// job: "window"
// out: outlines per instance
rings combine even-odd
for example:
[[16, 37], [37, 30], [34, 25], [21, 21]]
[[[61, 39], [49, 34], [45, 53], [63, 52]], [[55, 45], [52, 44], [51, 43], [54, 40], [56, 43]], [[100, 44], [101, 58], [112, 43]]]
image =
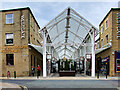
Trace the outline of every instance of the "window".
[[101, 39], [101, 45], [103, 48], [103, 39]]
[[35, 55], [34, 57], [34, 68], [35, 66]]
[[12, 54], [6, 54], [6, 65], [14, 65], [14, 55]]
[[12, 24], [13, 22], [13, 14], [6, 14], [6, 24]]
[[6, 36], [6, 44], [13, 44], [13, 33], [7, 33]]
[[100, 48], [99, 45], [99, 40], [98, 43], [98, 48]]
[[31, 56], [31, 68], [32, 66], [32, 54]]
[[101, 25], [101, 35], [103, 32], [103, 25]]
[[108, 18], [105, 23], [105, 29], [109, 28], [108, 27]]
[[108, 35], [106, 35], [106, 42], [108, 45]]

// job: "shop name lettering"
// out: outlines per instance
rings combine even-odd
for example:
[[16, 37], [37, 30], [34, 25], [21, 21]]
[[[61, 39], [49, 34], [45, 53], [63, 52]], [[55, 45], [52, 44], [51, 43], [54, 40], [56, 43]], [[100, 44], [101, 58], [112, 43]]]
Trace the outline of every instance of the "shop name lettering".
[[117, 13], [117, 38], [120, 38], [120, 13]]
[[25, 38], [25, 28], [24, 19], [24, 15], [22, 15], [21, 18], [21, 38]]
[[[2, 47], [2, 49], [10, 49], [14, 48], [15, 49], [19, 49], [28, 48], [28, 46], [10, 46], [8, 47]], [[1, 48], [1, 47], [0, 46], [0, 48]]]
[[26, 49], [28, 47], [26, 46], [15, 46], [13, 47], [2, 47], [1, 53], [2, 51], [2, 53], [7, 52], [20, 52], [20, 49], [24, 49], [22, 48]]
[[20, 52], [20, 50], [2, 50], [2, 54], [4, 52]]

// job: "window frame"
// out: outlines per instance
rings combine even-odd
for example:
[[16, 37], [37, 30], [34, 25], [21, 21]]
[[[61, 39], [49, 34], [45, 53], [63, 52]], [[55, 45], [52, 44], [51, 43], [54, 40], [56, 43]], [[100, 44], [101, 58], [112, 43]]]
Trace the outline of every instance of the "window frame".
[[[5, 33], [6, 38], [5, 39], [5, 44], [8, 45], [13, 45], [14, 43], [14, 34], [12, 33]], [[13, 43], [9, 43], [11, 44], [7, 43], [7, 34], [13, 34], [13, 38], [8, 38], [11, 39], [13, 40]]]
[[[13, 13], [9, 13], [5, 14], [5, 24], [12, 24], [14, 23], [13, 19], [14, 15]], [[7, 15], [11, 14], [12, 14], [12, 18], [7, 18]], [[12, 22], [8, 23], [7, 22], [7, 20], [12, 20]]]
[[[7, 66], [14, 66], [15, 65], [14, 60], [14, 54], [6, 54], [6, 64]], [[14, 62], [12, 62], [13, 64], [10, 63], [10, 65], [9, 64], [8, 58], [7, 55], [13, 55], [13, 60], [10, 60]]]
[[101, 45], [103, 48], [103, 37], [101, 40]]
[[108, 34], [106, 36], [106, 42], [108, 45], [109, 41], [108, 43], [109, 39]]
[[100, 48], [100, 42], [98, 40], [98, 46], [96, 47]]
[[101, 25], [101, 34], [103, 34], [103, 25]]
[[[105, 20], [105, 30], [107, 30], [109, 26], [108, 18]], [[106, 22], [108, 23], [106, 24]], [[108, 24], [108, 25], [107, 25]]]

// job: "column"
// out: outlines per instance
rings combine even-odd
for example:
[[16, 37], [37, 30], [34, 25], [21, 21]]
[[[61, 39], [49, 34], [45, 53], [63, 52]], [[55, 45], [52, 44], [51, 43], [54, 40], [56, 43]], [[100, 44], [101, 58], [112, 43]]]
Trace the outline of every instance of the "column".
[[95, 77], [95, 29], [93, 29], [92, 40], [92, 75], [91, 73], [92, 77]]
[[86, 76], [86, 45], [84, 47], [85, 49], [85, 51], [84, 60], [85, 58], [84, 63], [84, 73]]
[[46, 41], [45, 28], [43, 31], [43, 77], [46, 77]]

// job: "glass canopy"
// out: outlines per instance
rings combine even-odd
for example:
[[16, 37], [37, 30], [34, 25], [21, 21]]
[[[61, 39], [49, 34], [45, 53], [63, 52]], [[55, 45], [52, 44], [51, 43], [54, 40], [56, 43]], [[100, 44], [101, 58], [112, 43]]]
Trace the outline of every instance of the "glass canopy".
[[91, 32], [92, 28], [96, 29], [95, 30], [95, 34], [97, 35], [98, 34], [98, 30], [94, 26], [81, 16], [75, 11], [70, 7], [66, 9], [56, 17], [47, 24], [44, 28], [46, 28], [46, 29], [48, 33], [49, 38], [50, 36], [50, 41], [51, 41], [53, 46], [57, 53], [58, 53], [59, 57], [64, 58], [64, 57], [69, 58], [71, 58], [74, 52], [78, 49], [79, 49], [80, 45], [83, 44], [84, 39], [85, 41], [86, 36], [88, 36]]

